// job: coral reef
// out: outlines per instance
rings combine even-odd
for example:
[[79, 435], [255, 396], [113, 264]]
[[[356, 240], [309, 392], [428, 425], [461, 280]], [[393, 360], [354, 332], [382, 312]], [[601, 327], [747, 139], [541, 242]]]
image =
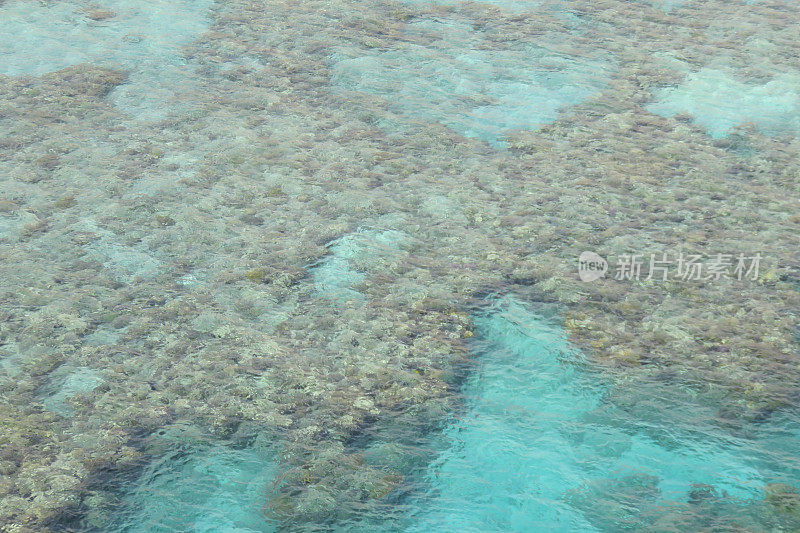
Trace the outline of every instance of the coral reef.
[[[77, 522], [108, 530], [121, 480], [141, 479], [163, 466], [171, 448], [147, 449], [154, 434], [169, 426], [194, 424], [224, 452], [249, 461], [247, 447], [230, 448], [231, 439], [253, 427], [277, 447], [277, 479], [259, 499], [266, 516], [295, 531], [345, 527], [393, 509], [408, 483], [408, 466], [425, 462], [403, 438], [393, 447], [363, 444], [376, 431], [408, 436], [436, 433], [463, 404], [458, 381], [476, 333], [472, 314], [488, 294], [515, 292], [521, 299], [558, 304], [568, 337], [614, 386], [615, 402], [634, 411], [645, 383], [672, 383], [707, 407], [703, 421], [720, 432], [749, 432], [798, 403], [798, 364], [800, 144], [791, 117], [791, 83], [798, 75], [800, 31], [796, 6], [777, 0], [748, 3], [717, 0], [687, 2], [668, 11], [625, 0], [530, 2], [525, 16], [499, 2], [234, 1], [221, 3], [172, 2], [164, 12], [140, 2], [39, 2], [0, 1], [0, 291], [0, 531], [57, 531]], [[758, 280], [580, 282], [576, 258], [591, 249], [612, 262], [627, 253], [763, 254]], [[673, 524], [730, 510], [724, 496], [697, 487], [693, 502], [648, 518], [650, 524]], [[791, 492], [773, 488], [758, 503], [777, 525], [791, 523]], [[703, 105], [710, 94], [738, 91], [744, 95], [738, 118], [725, 108]], [[653, 492], [647, 478], [630, 478], [621, 490], [632, 501], [647, 502]], [[74, 369], [92, 369], [103, 381], [91, 379], [61, 395], [62, 378]], [[75, 28], [73, 55], [60, 53], [65, 28]], [[470, 83], [457, 95], [451, 78], [462, 73]], [[47, 409], [54, 392], [62, 414]], [[698, 107], [681, 105], [693, 93]]]

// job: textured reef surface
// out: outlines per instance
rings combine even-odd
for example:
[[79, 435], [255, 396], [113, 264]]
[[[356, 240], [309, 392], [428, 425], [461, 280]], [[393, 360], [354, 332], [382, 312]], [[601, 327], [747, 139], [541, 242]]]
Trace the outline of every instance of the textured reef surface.
[[[571, 0], [529, 2], [281, 0], [143, 2], [136, 0], [0, 0], [0, 532], [189, 530], [314, 531], [419, 531], [434, 528], [580, 528], [602, 530], [783, 530], [800, 528], [798, 431], [800, 287], [799, 9], [795, 2]], [[629, 255], [664, 255], [761, 254], [758, 275], [652, 279], [616, 276], [613, 267]], [[605, 278], [583, 283], [577, 257], [586, 250], [596, 252], [612, 265]]]

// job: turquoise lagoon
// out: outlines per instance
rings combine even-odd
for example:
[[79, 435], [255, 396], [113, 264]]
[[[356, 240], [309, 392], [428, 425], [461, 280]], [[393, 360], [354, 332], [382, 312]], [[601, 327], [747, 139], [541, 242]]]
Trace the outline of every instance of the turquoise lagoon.
[[679, 86], [659, 89], [656, 93], [656, 100], [647, 106], [650, 111], [663, 116], [672, 116], [683, 113], [691, 115], [695, 124], [703, 128], [714, 138], [723, 138], [739, 127], [750, 125], [768, 135], [797, 134], [800, 130], [800, 74], [793, 72], [781, 72], [765, 83], [745, 82], [720, 69], [705, 68], [700, 71], [689, 73]]
[[[409, 43], [397, 50], [375, 50], [363, 55], [351, 50], [338, 51], [332, 55], [332, 80], [334, 88], [339, 92], [354, 91], [385, 98], [400, 115], [411, 121], [440, 123], [467, 137], [479, 139], [497, 147], [505, 146], [505, 135], [516, 130], [534, 130], [554, 121], [562, 110], [577, 104], [598, 93], [605, 87], [613, 69], [613, 62], [604, 57], [590, 58], [554, 52], [550, 42], [540, 46], [514, 47], [504, 50], [487, 49], [484, 37], [467, 22], [453, 20], [425, 19], [408, 25], [407, 32], [410, 38], [432, 40], [431, 44]], [[383, 126], [394, 131], [409, 126], [387, 123]]]

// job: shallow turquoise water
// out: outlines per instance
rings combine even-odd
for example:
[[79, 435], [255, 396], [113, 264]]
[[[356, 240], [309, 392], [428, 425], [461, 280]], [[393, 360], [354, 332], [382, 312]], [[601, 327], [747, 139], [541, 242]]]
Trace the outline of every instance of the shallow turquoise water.
[[136, 480], [125, 487], [111, 530], [120, 533], [170, 532], [179, 531], [198, 533], [226, 532], [237, 533], [270, 533], [277, 530], [277, 525], [266, 518], [263, 513], [264, 497], [275, 481], [278, 468], [276, 455], [270, 449], [261, 447], [236, 447], [227, 442], [193, 438], [183, 440], [178, 432], [164, 432], [149, 445], [165, 447], [167, 451], [156, 457]]
[[[613, 69], [612, 62], [606, 57], [590, 58], [555, 52], [546, 43], [539, 47], [511, 47], [506, 50], [485, 50], [484, 36], [474, 31], [468, 22], [431, 19], [409, 24], [406, 30], [410, 38], [430, 40], [430, 44], [409, 44], [398, 50], [375, 50], [361, 56], [350, 50], [332, 54], [332, 83], [338, 91], [356, 91], [386, 98], [401, 115], [414, 120], [440, 122], [466, 137], [477, 138], [496, 146], [503, 146], [505, 135], [516, 130], [534, 130], [553, 121], [563, 109], [581, 102], [603, 89]], [[395, 124], [384, 124], [387, 129], [403, 128]]]
[[76, 3], [60, 1], [45, 3], [33, 3], [20, 0], [13, 0], [0, 6], [0, 74], [13, 76], [46, 74], [74, 65], [88, 63], [128, 71], [128, 81], [112, 92], [109, 99], [122, 110], [140, 119], [157, 120], [177, 111], [187, 109], [191, 92], [197, 90], [192, 67], [183, 56], [182, 47], [197, 39], [210, 25], [210, 10], [214, 0], [145, 1], [135, 0], [100, 0], [95, 7], [113, 14], [108, 20], [92, 20], [86, 16], [87, 8]]
[[796, 421], [756, 428], [750, 438], [728, 434], [708, 423], [713, 415], [708, 406], [692, 400], [690, 392], [659, 384], [635, 392], [624, 407], [615, 403], [611, 384], [587, 367], [581, 354], [569, 345], [560, 326], [512, 297], [504, 297], [476, 317], [478, 370], [469, 378], [463, 390], [467, 411], [443, 431], [450, 444], [426, 470], [427, 495], [410, 507], [416, 522], [407, 531], [614, 531], [628, 527], [644, 527], [673, 508], [692, 515], [691, 502], [706, 492], [744, 512], [748, 505], [760, 502], [766, 482], [796, 484], [800, 479], [800, 455], [786, 447], [800, 434]]
[[67, 367], [61, 367], [51, 375], [49, 382], [41, 393], [43, 406], [47, 409], [63, 416], [71, 416], [72, 410], [66, 401], [74, 396], [91, 391], [103, 383], [102, 375], [93, 369], [88, 367], [71, 368]]
[[404, 243], [409, 242], [409, 236], [396, 230], [388, 229], [360, 229], [354, 233], [345, 235], [328, 244], [328, 254], [316, 264], [310, 267], [311, 276], [315, 287], [315, 293], [321, 298], [341, 303], [349, 300], [364, 301], [364, 295], [355, 288], [366, 279], [365, 269], [374, 268], [383, 261], [390, 261], [399, 254]]
[[751, 124], [767, 135], [794, 134], [800, 132], [800, 76], [797, 72], [779, 73], [765, 83], [745, 83], [720, 70], [707, 68], [698, 72], [690, 73], [679, 87], [661, 88], [656, 94], [657, 99], [648, 106], [649, 111], [665, 116], [673, 116], [680, 113], [687, 113], [693, 117], [695, 123], [706, 130], [711, 137], [720, 138], [729, 134], [737, 127]]
[[[650, 527], [670, 512], [691, 524], [700, 522], [704, 500], [728, 507], [726, 516], [763, 525], [757, 507], [768, 483], [796, 484], [800, 479], [800, 457], [794, 447], [800, 433], [796, 420], [781, 418], [735, 435], [710, 424], [714, 410], [674, 386], [655, 383], [621, 399], [615, 397], [611, 383], [590, 367], [579, 351], [570, 345], [553, 315], [509, 296], [492, 300], [475, 315], [476, 339], [473, 344], [476, 366], [461, 389], [465, 410], [439, 433], [429, 436], [418, 456], [433, 460], [392, 463], [415, 483], [398, 507], [405, 518], [398, 518], [395, 509], [387, 508], [385, 520], [373, 515], [368, 527], [377, 531], [425, 532], [430, 531], [615, 531]], [[125, 486], [112, 531], [272, 532], [280, 526], [263, 515], [264, 496], [280, 478], [279, 462], [272, 446], [234, 447], [228, 442], [167, 431], [149, 439], [148, 449], [163, 449], [134, 481]], [[363, 452], [369, 464], [387, 464], [398, 450], [389, 430]]]
[[[521, 0], [517, 2], [506, 0], [486, 0], [479, 3], [483, 4], [501, 7], [504, 9], [518, 9], [523, 10], [538, 7], [545, 1], [543, 0]], [[465, 2], [458, 0], [403, 0], [410, 3], [425, 5], [451, 5]]]

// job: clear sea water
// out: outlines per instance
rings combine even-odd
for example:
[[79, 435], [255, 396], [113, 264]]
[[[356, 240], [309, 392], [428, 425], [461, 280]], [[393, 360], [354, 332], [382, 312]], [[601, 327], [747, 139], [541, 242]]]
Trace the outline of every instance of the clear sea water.
[[[0, 256], [5, 264], [0, 295], [0, 369], [6, 402], [2, 415], [0, 530], [105, 531], [123, 532], [434, 531], [800, 531], [800, 396], [792, 368], [797, 367], [798, 341], [783, 343], [799, 300], [785, 289], [796, 274], [796, 211], [797, 177], [800, 77], [792, 26], [778, 28], [778, 19], [800, 20], [795, 6], [775, 0], [736, 2], [745, 43], [712, 21], [705, 0], [580, 2], [532, 1], [380, 1], [363, 8], [349, 2], [265, 3], [192, 0], [0, 1], [0, 142]], [[659, 289], [636, 283], [630, 301], [611, 295], [602, 311], [611, 341], [589, 343], [564, 324], [576, 305], [604, 299], [581, 286], [572, 272], [574, 251], [597, 244], [687, 245], [753, 242], [730, 228], [739, 214], [781, 259], [770, 278], [746, 288], [745, 305], [761, 318], [704, 338], [681, 322], [731, 319], [711, 288], [702, 297], [670, 287], [658, 293], [678, 323], [663, 324], [667, 342], [636, 345], [637, 336], [656, 331], [659, 319], [627, 312]], [[699, 191], [723, 202], [729, 187], [748, 190], [754, 204], [694, 205], [685, 213], [637, 224], [663, 196], [693, 200]], [[663, 148], [662, 133], [673, 145], [698, 147], [678, 185], [656, 173], [679, 166], [667, 150], [662, 167], [645, 159]], [[584, 242], [569, 233], [588, 199], [611, 214], [620, 240], [600, 221]], [[611, 343], [640, 349], [638, 362], [663, 349], [681, 361], [610, 365], [600, 351]], [[579, 118], [605, 114], [629, 129], [608, 141]], [[622, 183], [635, 171], [657, 183], [633, 203], [639, 183], [612, 194], [605, 173]], [[635, 15], [650, 29], [644, 53], [615, 18]], [[725, 367], [733, 383], [715, 384], [696, 357], [728, 353], [711, 366]], [[572, 184], [576, 154], [590, 159], [617, 151], [586, 170], [595, 182]], [[538, 254], [568, 266], [571, 274], [518, 273], [540, 263]], [[124, 75], [96, 94], [87, 86], [106, 83], [96, 67]], [[661, 230], [667, 223], [706, 224], [699, 233]], [[683, 45], [708, 26], [711, 33], [696, 50]], [[756, 396], [772, 379], [782, 387], [774, 396]], [[529, 161], [503, 178], [484, 169], [504, 170]], [[642, 146], [623, 145], [646, 129]], [[538, 180], [522, 200], [525, 177]], [[748, 349], [765, 357], [733, 360]], [[698, 308], [670, 307], [671, 297]], [[329, 464], [317, 459], [339, 449]], [[659, 42], [675, 26], [678, 37]]]
[[126, 488], [110, 526], [104, 526], [109, 530], [123, 532], [152, 532], [187, 531], [202, 532], [227, 531], [240, 533], [258, 531], [271, 532], [277, 530], [277, 524], [265, 517], [262, 511], [264, 496], [278, 475], [275, 451], [263, 446], [236, 447], [197, 436], [186, 438], [183, 434], [192, 432], [192, 428], [161, 432], [153, 438], [156, 442], [149, 444], [165, 449]]
[[712, 526], [703, 508], [703, 499], [715, 499], [732, 509], [727, 517], [734, 523], [764, 496], [761, 492], [766, 483], [798, 484], [800, 458], [783, 446], [800, 436], [798, 423], [784, 419], [737, 436], [703, 421], [713, 420], [713, 414], [687, 391], [670, 384], [652, 383], [624, 401], [615, 401], [614, 385], [596, 374], [581, 353], [571, 346], [557, 323], [509, 295], [493, 301], [476, 318], [478, 338], [474, 345], [479, 365], [463, 387], [466, 410], [443, 431], [450, 442], [426, 471], [427, 493], [411, 511], [417, 519], [409, 531], [614, 531], [657, 527], [663, 517], [673, 513], [696, 530]]

